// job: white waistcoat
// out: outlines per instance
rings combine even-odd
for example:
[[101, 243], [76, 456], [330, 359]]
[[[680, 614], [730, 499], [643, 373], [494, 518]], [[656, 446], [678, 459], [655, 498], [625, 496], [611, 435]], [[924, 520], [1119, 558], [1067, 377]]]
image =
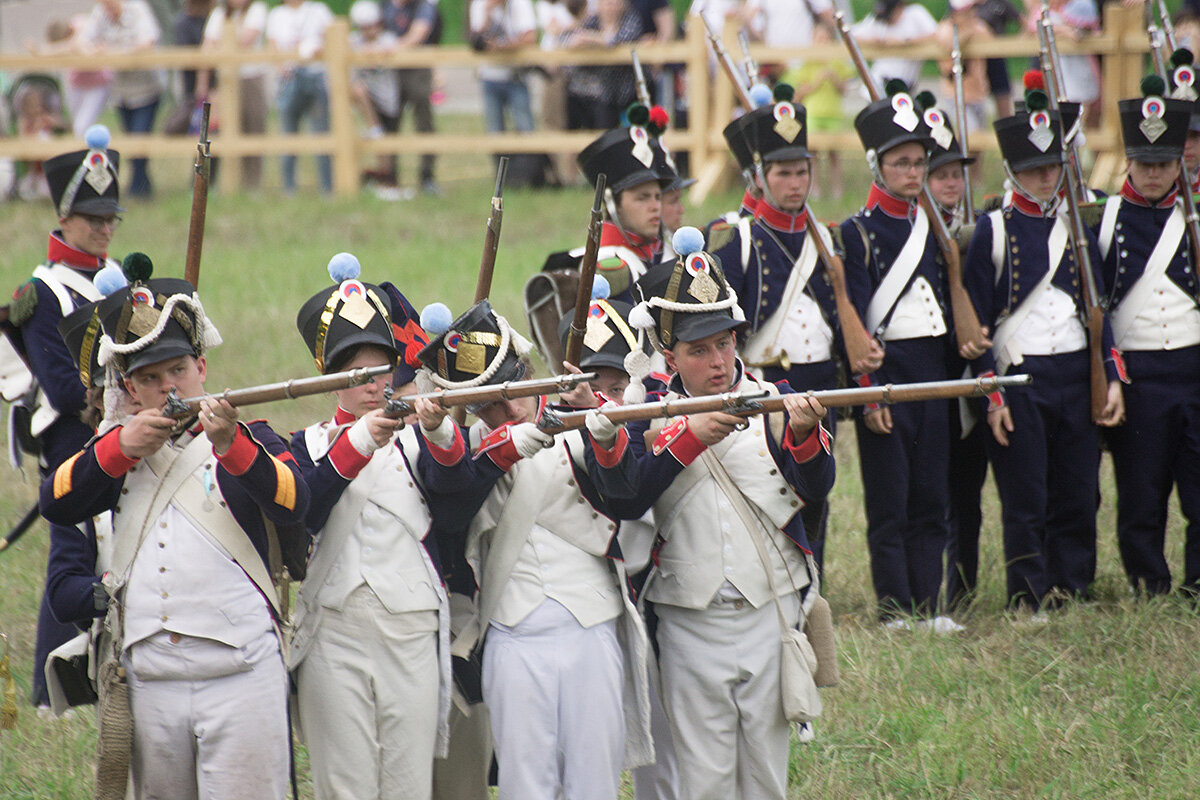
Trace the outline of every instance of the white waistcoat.
[[[748, 531], [732, 504], [719, 487], [701, 458], [697, 458], [681, 473], [653, 506], [659, 534], [665, 542], [658, 555], [658, 566], [644, 593], [649, 601], [696, 609], [707, 608], [724, 583], [729, 582], [756, 608], [772, 600], [766, 573]], [[781, 530], [801, 508], [801, 501], [782, 476], [768, 449], [764, 416], [750, 417], [748, 429], [734, 432], [712, 449], [761, 522], [760, 530], [768, 534], [767, 551], [773, 565], [775, 586], [783, 594], [806, 587], [809, 580], [804, 554]], [[754, 391], [753, 379], [747, 378], [739, 388], [744, 391]]]
[[886, 341], [939, 336], [947, 332], [947, 327], [933, 288], [923, 276], [918, 276], [896, 303], [882, 337]]
[[1013, 337], [1021, 351], [1026, 355], [1049, 355], [1076, 352], [1087, 347], [1086, 333], [1078, 316], [1074, 299], [1051, 283], [1042, 292], [1038, 298], [1029, 298], [1025, 301], [1036, 303]]
[[[1195, 301], [1167, 275], [1162, 275], [1154, 287], [1152, 295], [1138, 311], [1123, 340], [1117, 343], [1123, 350], [1140, 351], [1173, 350], [1200, 344], [1200, 312]], [[1120, 305], [1113, 313], [1119, 313]]]

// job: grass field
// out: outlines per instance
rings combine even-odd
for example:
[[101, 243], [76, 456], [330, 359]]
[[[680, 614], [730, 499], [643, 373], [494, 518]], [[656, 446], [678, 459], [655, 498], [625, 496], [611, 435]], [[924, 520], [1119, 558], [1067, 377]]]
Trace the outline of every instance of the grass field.
[[[844, 426], [837, 447], [839, 470], [828, 535], [826, 592], [833, 606], [841, 645], [842, 686], [825, 694], [826, 708], [815, 743], [794, 749], [792, 794], [797, 798], [1178, 798], [1193, 796], [1200, 781], [1200, 623], [1193, 609], [1173, 599], [1137, 603], [1128, 596], [1116, 556], [1111, 472], [1106, 465], [1100, 522], [1101, 558], [1095, 603], [1063, 610], [1040, 629], [1015, 625], [1003, 615], [1002, 557], [999, 546], [999, 508], [990, 486], [985, 495], [982, 582], [978, 598], [962, 618], [969, 632], [951, 639], [884, 632], [875, 624], [865, 544], [860, 480], [851, 426]], [[472, 297], [490, 191], [491, 167], [485, 156], [466, 156], [439, 164], [446, 197], [390, 205], [368, 196], [336, 201], [305, 192], [287, 200], [271, 188], [258, 198], [214, 195], [210, 202], [201, 289], [209, 313], [224, 334], [225, 345], [211, 354], [211, 389], [312, 374], [312, 363], [294, 327], [295, 312], [306, 298], [329, 283], [324, 264], [339, 250], [357, 253], [367, 281], [395, 280], [418, 308], [438, 298], [460, 312]], [[90, 794], [95, 735], [90, 710], [69, 721], [42, 721], [23, 702], [17, 730], [0, 732], [0, 798], [81, 798]], [[574, 189], [546, 193], [508, 192], [494, 295], [495, 304], [514, 321], [521, 319], [520, 287], [548, 252], [580, 244], [591, 192]], [[142, 249], [154, 259], [158, 275], [181, 275], [188, 221], [187, 163], [157, 162], [153, 167], [162, 199], [130, 205], [113, 254]], [[19, 695], [28, 694], [35, 619], [46, 552], [45, 526], [40, 525], [0, 558], [0, 630], [10, 638]], [[22, 281], [42, 257], [52, 213], [48, 204], [0, 207], [0, 241], [6, 242], [0, 277], [5, 292]], [[0, 523], [6, 530], [33, 501], [37, 481], [0, 465]], [[263, 408], [280, 431], [294, 430], [329, 412], [328, 398]], [[866, 193], [865, 169], [847, 168], [847, 201], [838, 206], [816, 203], [823, 216], [841, 219]], [[702, 222], [737, 203], [732, 192], [689, 212], [689, 221]], [[1168, 545], [1173, 566], [1181, 565], [1183, 523], [1173, 504]]]

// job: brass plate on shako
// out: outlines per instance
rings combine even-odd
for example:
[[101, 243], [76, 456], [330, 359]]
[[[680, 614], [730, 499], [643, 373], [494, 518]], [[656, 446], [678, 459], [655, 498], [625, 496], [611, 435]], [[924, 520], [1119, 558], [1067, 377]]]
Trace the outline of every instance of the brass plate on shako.
[[375, 310], [362, 294], [352, 294], [347, 297], [338, 311], [338, 316], [363, 329], [367, 327], [376, 314]]
[[800, 132], [802, 127], [798, 121], [792, 117], [788, 116], [783, 116], [774, 124], [773, 129], [777, 135], [789, 143], [792, 143]]
[[607, 323], [595, 317], [589, 317], [586, 325], [583, 343], [586, 347], [594, 352], [598, 352], [613, 337], [614, 333]]
[[455, 363], [455, 367], [462, 372], [477, 375], [482, 373], [487, 366], [486, 349], [483, 345], [460, 341], [457, 348]]
[[706, 271], [698, 271], [694, 276], [687, 290], [690, 295], [694, 297], [702, 303], [707, 304], [713, 303], [717, 300], [719, 293], [719, 288], [716, 283]]
[[157, 325], [161, 313], [158, 308], [147, 304], [136, 304], [132, 310], [132, 315], [127, 330], [136, 337], [141, 338], [152, 332]]

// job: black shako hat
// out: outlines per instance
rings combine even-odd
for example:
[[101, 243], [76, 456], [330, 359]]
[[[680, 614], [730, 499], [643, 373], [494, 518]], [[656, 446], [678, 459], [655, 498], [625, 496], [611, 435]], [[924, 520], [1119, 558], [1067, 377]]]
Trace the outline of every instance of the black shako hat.
[[508, 326], [507, 320], [493, 311], [489, 301], [485, 298], [451, 321], [449, 309], [442, 303], [433, 303], [421, 311], [421, 326], [431, 338], [430, 343], [419, 352], [419, 360], [432, 373], [433, 383], [442, 388], [466, 388], [524, 379], [526, 370], [522, 357], [530, 344]]
[[394, 364], [399, 354], [392, 325], [390, 303], [384, 290], [379, 286], [360, 281], [361, 265], [353, 254], [343, 252], [332, 256], [327, 268], [335, 284], [315, 294], [304, 303], [298, 313], [296, 323], [301, 336], [312, 354], [318, 370], [323, 373], [338, 372], [360, 347], [368, 345], [378, 347], [387, 353]]
[[100, 216], [113, 215], [124, 210], [119, 204], [119, 152], [108, 149], [110, 138], [109, 130], [102, 125], [94, 125], [85, 133], [85, 141], [89, 148], [58, 155], [43, 162], [43, 168], [57, 215], [62, 218], [78, 213]]
[[1175, 162], [1182, 157], [1192, 112], [1193, 103], [1186, 100], [1166, 97], [1164, 81], [1156, 74], [1143, 79], [1141, 83], [1142, 96], [1117, 102], [1125, 153], [1129, 160], [1150, 163]]
[[806, 108], [793, 100], [794, 91], [790, 85], [780, 83], [775, 88], [772, 98], [737, 118], [723, 129], [723, 136], [742, 170], [755, 170], [756, 161], [769, 162], [812, 158], [807, 146]]
[[607, 188], [615, 195], [620, 192], [649, 181], [658, 181], [665, 188], [674, 178], [674, 174], [664, 174], [664, 169], [667, 165], [667, 156], [658, 140], [646, 127], [635, 125], [609, 130], [586, 147], [577, 157], [577, 164], [591, 185], [595, 187], [599, 174], [605, 174]]
[[976, 161], [975, 157], [966, 156], [950, 122], [943, 109], [937, 106], [937, 100], [931, 91], [923, 91], [914, 98], [921, 111], [922, 118], [929, 131], [934, 144], [930, 154], [929, 173], [950, 163], [969, 164]]
[[869, 104], [859, 112], [854, 121], [854, 125], [869, 160], [876, 159], [897, 146], [911, 142], [921, 144], [928, 152], [935, 146], [929, 128], [922, 117], [922, 111], [902, 81], [894, 79], [887, 82], [887, 95]]
[[639, 279], [635, 289], [642, 299], [630, 313], [630, 322], [634, 328], [653, 330], [664, 349], [673, 349], [679, 341], [695, 341], [722, 331], [740, 328], [746, 324], [735, 295], [725, 277], [718, 258], [703, 250], [703, 234], [695, 227], [685, 226], [675, 232], [672, 243], [679, 257], [673, 262], [663, 262], [652, 267]]

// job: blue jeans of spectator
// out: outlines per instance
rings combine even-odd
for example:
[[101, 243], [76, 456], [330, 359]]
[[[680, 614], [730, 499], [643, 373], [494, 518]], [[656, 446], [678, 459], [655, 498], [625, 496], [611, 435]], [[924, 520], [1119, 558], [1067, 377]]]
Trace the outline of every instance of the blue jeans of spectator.
[[[160, 98], [155, 98], [152, 102], [138, 107], [117, 106], [123, 130], [129, 133], [148, 133], [152, 131]], [[132, 177], [126, 192], [127, 196], [146, 197], [152, 194], [152, 187], [148, 172], [148, 158], [134, 158], [130, 160], [132, 168]]]
[[484, 114], [486, 131], [506, 131], [505, 109], [511, 114], [515, 129], [519, 131], [529, 131], [534, 130], [529, 91], [523, 78], [516, 77], [506, 81], [481, 80], [484, 100]]
[[[327, 133], [330, 128], [329, 100], [325, 72], [299, 66], [281, 82], [278, 92], [278, 98], [281, 126], [284, 133], [297, 133], [302, 120], [307, 116], [311, 133]], [[317, 161], [321, 190], [327, 194], [332, 191], [332, 173], [330, 155], [318, 155]], [[283, 187], [289, 194], [295, 190], [296, 155], [284, 155], [282, 159]]]

